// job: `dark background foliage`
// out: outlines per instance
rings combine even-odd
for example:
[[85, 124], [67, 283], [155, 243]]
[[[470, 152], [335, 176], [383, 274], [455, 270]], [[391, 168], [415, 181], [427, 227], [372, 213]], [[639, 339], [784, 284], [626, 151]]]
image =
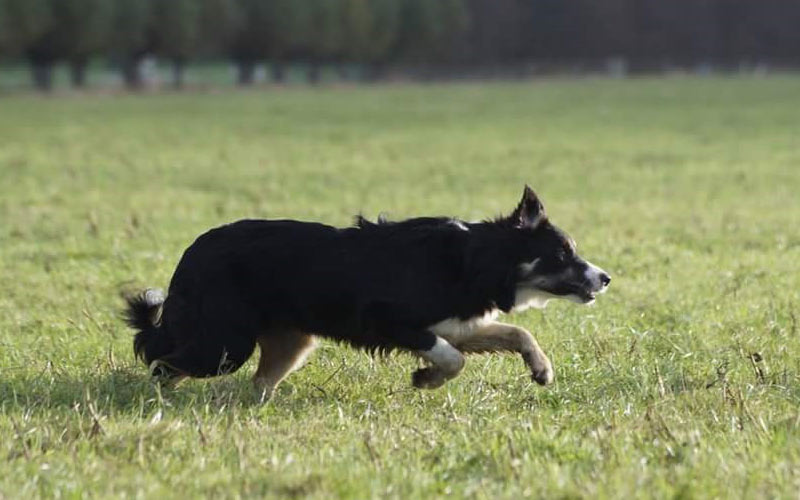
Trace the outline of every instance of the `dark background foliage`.
[[45, 90], [52, 85], [52, 66], [61, 62], [69, 64], [73, 85], [84, 86], [87, 62], [100, 56], [112, 61], [130, 88], [142, 86], [141, 61], [151, 55], [171, 63], [174, 86], [183, 86], [185, 65], [200, 59], [228, 59], [236, 63], [239, 84], [252, 84], [257, 64], [269, 64], [273, 81], [284, 82], [287, 65], [302, 64], [309, 82], [318, 82], [322, 65], [336, 68], [343, 79], [348, 77], [347, 67], [358, 67], [360, 79], [382, 78], [389, 68], [401, 69], [408, 76], [426, 78], [504, 71], [652, 71], [680, 68], [708, 68], [733, 69], [748, 65], [767, 64], [794, 68], [800, 61], [800, 0], [288, 0], [0, 0], [0, 57], [28, 60], [35, 85]]

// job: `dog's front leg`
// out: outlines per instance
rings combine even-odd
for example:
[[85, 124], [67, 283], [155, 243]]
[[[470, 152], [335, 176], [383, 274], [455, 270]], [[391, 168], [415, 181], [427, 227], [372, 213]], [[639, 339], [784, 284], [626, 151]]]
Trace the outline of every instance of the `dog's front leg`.
[[431, 363], [431, 366], [419, 369], [412, 375], [412, 382], [415, 387], [420, 388], [426, 388], [430, 389], [440, 387], [448, 380], [456, 377], [463, 367], [465, 363], [464, 357], [462, 353], [441, 337], [435, 335], [436, 339], [434, 346], [427, 350], [418, 350], [416, 351], [419, 356]]
[[448, 380], [457, 376], [462, 369], [465, 362], [463, 354], [449, 343], [445, 338], [430, 331], [407, 325], [396, 319], [408, 316], [405, 307], [389, 302], [373, 302], [362, 308], [361, 315], [362, 330], [380, 332], [380, 337], [387, 340], [388, 345], [414, 353], [431, 364], [414, 372], [412, 376], [412, 383], [415, 387], [431, 389], [440, 387]]
[[510, 351], [519, 353], [531, 372], [532, 379], [540, 385], [546, 385], [552, 382], [554, 375], [552, 364], [530, 332], [518, 326], [496, 322], [480, 326], [468, 334], [460, 336], [454, 342], [454, 347], [464, 353], [471, 352], [477, 353], [484, 352]]

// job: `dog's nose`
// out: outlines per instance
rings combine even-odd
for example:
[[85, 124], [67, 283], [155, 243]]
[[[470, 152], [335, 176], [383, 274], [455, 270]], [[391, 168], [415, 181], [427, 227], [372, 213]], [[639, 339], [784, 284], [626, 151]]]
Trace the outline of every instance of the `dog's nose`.
[[603, 287], [606, 287], [610, 284], [611, 278], [607, 273], [602, 273], [599, 278], [601, 283]]

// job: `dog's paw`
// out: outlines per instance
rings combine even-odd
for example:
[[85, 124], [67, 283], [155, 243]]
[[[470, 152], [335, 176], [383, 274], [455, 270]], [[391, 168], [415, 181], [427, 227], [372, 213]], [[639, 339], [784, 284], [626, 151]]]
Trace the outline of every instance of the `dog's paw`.
[[547, 363], [543, 368], [532, 370], [532, 380], [538, 384], [544, 386], [551, 384], [554, 378], [554, 371], [551, 365]]
[[434, 389], [443, 385], [446, 380], [441, 371], [431, 367], [417, 369], [412, 375], [412, 383], [414, 387], [422, 389]]
[[260, 379], [254, 379], [253, 383], [255, 394], [259, 404], [265, 404], [270, 401], [274, 393], [275, 388], [274, 384], [268, 382], [268, 381]]
[[164, 389], [171, 389], [177, 386], [180, 382], [186, 378], [186, 375], [178, 371], [167, 364], [159, 360], [154, 360], [149, 367], [151, 381]]
[[541, 352], [530, 352], [528, 353], [523, 353], [522, 357], [530, 370], [532, 380], [538, 384], [543, 386], [548, 385], [554, 380], [554, 372], [551, 361]]

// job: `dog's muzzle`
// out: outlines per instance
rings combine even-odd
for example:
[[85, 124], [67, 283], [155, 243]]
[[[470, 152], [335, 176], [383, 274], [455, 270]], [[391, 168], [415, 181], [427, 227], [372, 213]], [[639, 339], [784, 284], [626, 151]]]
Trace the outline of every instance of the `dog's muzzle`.
[[605, 292], [610, 284], [611, 278], [609, 274], [602, 269], [586, 261], [587, 268], [584, 273], [584, 282], [576, 294], [584, 303], [590, 303], [594, 301], [597, 295]]

